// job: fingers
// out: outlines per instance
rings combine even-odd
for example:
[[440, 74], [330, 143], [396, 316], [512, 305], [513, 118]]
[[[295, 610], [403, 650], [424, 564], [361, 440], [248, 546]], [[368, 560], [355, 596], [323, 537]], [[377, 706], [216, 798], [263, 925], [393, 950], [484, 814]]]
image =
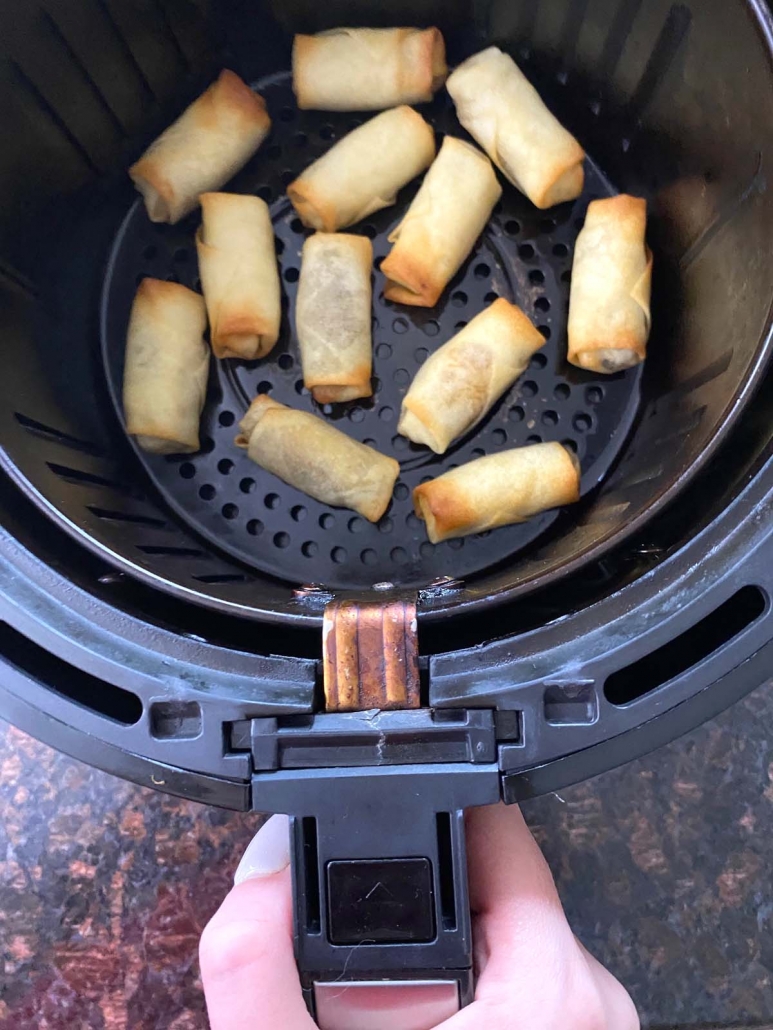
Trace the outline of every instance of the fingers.
[[492, 1026], [516, 1030], [564, 1030], [569, 1026], [592, 1030], [638, 1030], [639, 1025], [634, 1006], [623, 987], [580, 946], [567, 923], [552, 875], [519, 810], [501, 805], [470, 810], [467, 817], [469, 883], [474, 922], [475, 959], [478, 979], [474, 1004], [442, 1025], [445, 1030], [474, 1030]]
[[293, 953], [291, 888], [289, 870], [289, 829], [286, 817], [274, 817], [265, 824], [247, 850], [236, 874], [237, 883], [205, 929], [200, 944], [200, 963], [210, 1022], [212, 1030], [313, 1030], [315, 1025], [306, 1011]]
[[568, 925], [550, 871], [519, 810], [500, 805], [470, 810], [467, 817], [468, 840], [468, 859], [471, 905], [476, 921], [476, 955], [480, 977], [485, 977], [490, 990], [497, 984], [508, 989], [514, 977], [513, 961], [516, 957], [532, 966], [541, 961], [549, 975], [564, 976], [567, 950], [574, 952], [574, 938]]

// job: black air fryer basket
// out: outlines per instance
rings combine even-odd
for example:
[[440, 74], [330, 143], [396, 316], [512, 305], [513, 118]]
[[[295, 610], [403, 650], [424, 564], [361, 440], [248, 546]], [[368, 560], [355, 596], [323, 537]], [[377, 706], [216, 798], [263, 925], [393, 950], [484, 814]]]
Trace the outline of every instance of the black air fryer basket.
[[[63, 750], [137, 782], [225, 807], [290, 813], [293, 818], [297, 953], [305, 985], [335, 979], [452, 979], [466, 1002], [472, 993], [462, 811], [468, 805], [523, 799], [599, 772], [677, 736], [767, 679], [773, 651], [769, 593], [773, 582], [770, 348], [773, 220], [773, 85], [771, 19], [761, 0], [670, 3], [663, 0], [524, 0], [265, 2], [259, 0], [38, 0], [1, 4], [0, 319], [3, 347], [0, 416], [0, 644], [3, 716]], [[288, 182], [365, 116], [297, 110], [289, 73], [291, 35], [343, 24], [440, 26], [451, 65], [493, 42], [510, 52], [588, 153], [585, 193], [575, 202], [540, 212], [509, 185], [474, 252], [433, 309], [409, 309], [384, 301], [381, 263], [389, 234], [417, 188], [351, 231], [368, 234], [374, 245], [374, 397], [324, 410], [348, 434], [398, 458], [402, 470], [389, 510], [377, 525], [311, 500], [262, 471], [232, 446], [236, 425], [256, 392], [313, 411], [300, 371], [292, 314], [305, 231], [284, 194]], [[269, 138], [228, 189], [262, 196], [272, 207], [283, 285], [283, 329], [277, 349], [260, 362], [213, 364], [199, 454], [183, 457], [144, 456], [123, 433], [120, 400], [124, 338], [136, 283], [147, 274], [200, 288], [193, 242], [197, 213], [175, 226], [150, 224], [126, 174], [127, 166], [225, 66], [237, 72], [265, 97], [274, 124]], [[604, 378], [566, 364], [566, 320], [574, 243], [589, 200], [620, 191], [647, 197], [654, 265], [652, 334], [645, 366]], [[497, 295], [516, 301], [549, 339], [530, 367], [479, 428], [440, 457], [395, 434], [401, 398], [424, 359]], [[489, 534], [432, 545], [410, 505], [414, 485], [477, 456], [540, 440], [565, 442], [582, 462], [581, 503]], [[405, 616], [400, 645], [412, 656], [416, 605], [421, 708], [409, 711], [324, 713], [322, 623], [342, 600], [370, 615], [383, 603]], [[410, 912], [359, 905], [371, 877], [424, 900]], [[440, 132], [462, 133], [443, 89], [421, 112]]]

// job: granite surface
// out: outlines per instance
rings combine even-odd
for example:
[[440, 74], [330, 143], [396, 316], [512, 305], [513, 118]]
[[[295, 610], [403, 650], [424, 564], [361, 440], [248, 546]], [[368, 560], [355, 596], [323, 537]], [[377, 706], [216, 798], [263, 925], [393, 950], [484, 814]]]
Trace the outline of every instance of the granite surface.
[[[627, 984], [637, 1002], [645, 1027], [763, 1026], [773, 1020], [773, 886], [770, 873], [773, 831], [773, 688], [762, 688], [730, 711], [657, 753], [584, 784], [530, 803], [525, 812], [552, 866], [572, 924], [584, 943]], [[189, 1030], [206, 1026], [196, 955], [199, 932], [227, 890], [236, 863], [260, 819], [219, 811], [134, 787], [57, 753], [4, 725], [0, 729], [0, 933], [4, 965], [0, 983], [0, 1029]]]

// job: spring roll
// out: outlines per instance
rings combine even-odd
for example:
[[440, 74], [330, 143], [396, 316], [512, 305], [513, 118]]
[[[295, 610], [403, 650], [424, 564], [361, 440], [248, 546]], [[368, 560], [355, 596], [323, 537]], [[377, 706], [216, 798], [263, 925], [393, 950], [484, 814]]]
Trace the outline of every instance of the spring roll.
[[601, 373], [615, 373], [644, 361], [650, 326], [650, 299], [652, 255], [645, 242], [646, 218], [646, 200], [619, 194], [612, 198], [594, 201], [589, 206], [584, 225], [577, 238], [572, 273], [568, 327], [568, 361], [579, 367]]
[[354, 235], [316, 233], [304, 242], [296, 308], [296, 326], [302, 362], [304, 383], [319, 404], [343, 402], [371, 395], [372, 346], [371, 339], [371, 285], [370, 276], [373, 257], [372, 245], [368, 238]]
[[200, 274], [211, 330], [212, 349], [217, 358], [231, 357], [251, 360], [265, 356], [278, 340], [281, 306], [280, 286], [272, 224], [267, 204], [261, 198], [225, 193], [205, 193], [200, 198], [203, 221], [196, 238]]
[[539, 95], [511, 58], [496, 47], [491, 47], [466, 60], [448, 77], [447, 88], [455, 104], [459, 121], [485, 150], [507, 178], [539, 208], [544, 209], [580, 196], [584, 180], [584, 149], [546, 107]]
[[203, 297], [180, 284], [145, 278], [138, 288], [132, 308], [126, 346], [123, 392], [123, 401], [127, 433], [135, 436], [140, 447], [151, 454], [190, 453], [199, 450], [199, 422], [205, 399], [209, 365], [209, 349], [203, 337], [206, 326], [206, 312]]
[[580, 468], [576, 456], [559, 443], [544, 443], [514, 449], [477, 459], [416, 487], [413, 492], [415, 514], [426, 522], [429, 539], [434, 543], [525, 521], [540, 512], [579, 500]]
[[355, 441], [314, 415], [291, 409], [261, 394], [252, 404], [240, 424], [240, 432], [235, 441], [257, 464], [297, 489], [326, 504], [352, 509], [371, 522], [377, 522], [388, 507], [399, 471], [397, 461]]
[[394, 203], [398, 190], [428, 167], [435, 156], [434, 134], [428, 123], [411, 107], [401, 106], [377, 115], [342, 138], [324, 155], [305, 170], [287, 189], [287, 195], [305, 226], [331, 233], [348, 226]]
[[313, 35], [295, 35], [293, 47], [293, 86], [299, 108], [337, 111], [378, 110], [405, 104], [428, 102], [447, 76], [444, 39], [440, 31], [435, 27], [426, 29], [408, 28], [377, 29], [369, 28], [340, 28]]
[[149, 218], [154, 222], [176, 223], [196, 207], [200, 194], [220, 189], [253, 155], [269, 131], [271, 123], [263, 98], [254, 92], [233, 72], [224, 69], [217, 80], [158, 138], [129, 170], [129, 175], [144, 198]]
[[436, 304], [444, 288], [466, 259], [483, 229], [502, 191], [490, 161], [476, 148], [461, 140], [446, 135], [438, 154], [405, 216], [389, 237], [394, 246], [382, 264], [382, 270], [387, 279], [384, 295], [389, 300], [408, 305], [432, 307]]
[[533, 353], [545, 343], [545, 339], [516, 305], [500, 298], [479, 314], [464, 328], [430, 357], [420, 369], [403, 401], [397, 431], [416, 443], [426, 445], [439, 454], [445, 453], [451, 442], [477, 425], [499, 398], [525, 370]]

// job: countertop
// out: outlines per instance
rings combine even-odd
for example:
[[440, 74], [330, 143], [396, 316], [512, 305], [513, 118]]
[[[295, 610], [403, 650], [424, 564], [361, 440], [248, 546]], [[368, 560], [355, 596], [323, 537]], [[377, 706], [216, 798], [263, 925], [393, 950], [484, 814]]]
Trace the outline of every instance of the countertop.
[[[622, 979], [635, 998], [645, 1027], [763, 1026], [773, 1020], [773, 878], [770, 871], [773, 834], [773, 688], [763, 687], [732, 709], [671, 746], [596, 779], [530, 803], [524, 810], [555, 874], [571, 923], [584, 944]], [[199, 933], [229, 887], [234, 867], [260, 819], [211, 809], [151, 792], [91, 769], [0, 723], [0, 936], [5, 962], [0, 988], [0, 1030], [125, 1030], [192, 1030], [206, 1026], [196, 955]]]

